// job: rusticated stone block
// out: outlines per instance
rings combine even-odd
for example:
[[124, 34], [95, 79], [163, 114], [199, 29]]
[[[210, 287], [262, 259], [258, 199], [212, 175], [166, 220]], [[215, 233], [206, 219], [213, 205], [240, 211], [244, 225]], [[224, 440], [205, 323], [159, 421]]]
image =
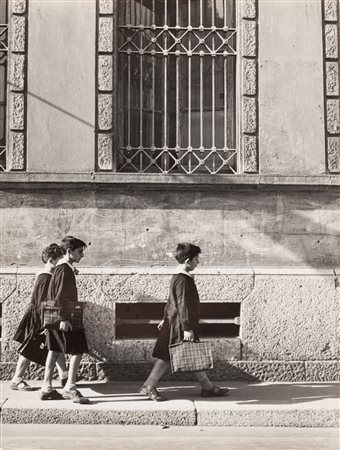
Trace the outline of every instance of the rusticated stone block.
[[81, 363], [78, 372], [78, 377], [84, 380], [91, 381], [96, 380], [97, 378], [97, 365], [93, 363]]
[[12, 0], [11, 12], [15, 14], [21, 14], [25, 13], [26, 9], [26, 0]]
[[244, 172], [249, 173], [257, 173], [258, 169], [257, 156], [257, 140], [256, 136], [243, 136], [242, 140], [243, 142], [244, 165]]
[[13, 378], [16, 368], [16, 362], [6, 363], [8, 362], [1, 362], [0, 365], [0, 380], [10, 380]]
[[25, 55], [12, 53], [10, 60], [9, 58], [10, 64], [10, 89], [13, 91], [23, 91], [25, 86]]
[[325, 52], [326, 58], [334, 59], [338, 58], [338, 38], [337, 25], [333, 24], [326, 24], [325, 27]]
[[111, 91], [113, 87], [112, 85], [113, 67], [113, 61], [112, 56], [108, 55], [99, 55], [98, 60], [98, 89], [102, 91]]
[[243, 97], [242, 102], [242, 115], [243, 133], [255, 133], [257, 128], [257, 114], [256, 99], [254, 98]]
[[125, 381], [142, 380], [147, 378], [153, 366], [153, 363], [134, 364], [104, 363], [98, 363], [97, 368], [98, 380], [106, 380]]
[[242, 5], [243, 3], [243, 18], [245, 18], [254, 19], [256, 16], [256, 0], [243, 0]]
[[243, 33], [242, 48], [242, 52], [243, 56], [251, 57], [255, 57], [256, 55], [257, 50], [256, 35], [256, 25], [255, 21], [251, 21], [245, 20], [243, 22]]
[[326, 95], [330, 96], [335, 95], [333, 96], [339, 95], [339, 67], [337, 62], [326, 62]]
[[98, 97], [98, 126], [100, 130], [110, 130], [112, 127], [112, 96], [109, 94], [99, 94]]
[[25, 103], [24, 94], [18, 94], [12, 93], [11, 97], [10, 95], [11, 100], [10, 111], [10, 126], [11, 130], [23, 130], [24, 128], [24, 109]]
[[26, 18], [21, 16], [12, 16], [11, 21], [10, 27], [11, 33], [11, 48], [10, 48], [12, 52], [25, 52], [26, 39], [25, 38]]
[[331, 134], [336, 134], [340, 133], [340, 101], [337, 99], [328, 99], [327, 102], [327, 131]]
[[99, 134], [98, 137], [98, 168], [101, 170], [112, 170], [113, 166], [112, 165], [113, 160], [112, 159], [112, 135], [103, 134]]
[[102, 14], [112, 14], [113, 12], [113, 1], [115, 0], [99, 0], [99, 13]]
[[257, 76], [256, 61], [252, 59], [246, 59], [244, 58], [242, 62], [243, 72], [242, 87], [242, 91], [243, 95], [252, 95], [252, 96], [256, 95], [257, 87], [256, 82]]
[[99, 19], [99, 39], [98, 50], [101, 52], [112, 52], [113, 50], [113, 19], [109, 17], [102, 17], [100, 18]]
[[9, 166], [10, 170], [23, 170], [25, 166], [25, 137], [24, 133], [18, 132], [9, 132], [9, 148], [8, 152]]
[[331, 173], [335, 173], [340, 172], [340, 137], [331, 137], [329, 138], [328, 139], [328, 169]]
[[311, 381], [315, 382], [322, 381], [322, 382], [327, 381], [340, 381], [340, 361], [307, 361], [306, 364], [306, 381]]
[[337, 10], [338, 0], [324, 0], [324, 12], [325, 20], [328, 21], [337, 21]]

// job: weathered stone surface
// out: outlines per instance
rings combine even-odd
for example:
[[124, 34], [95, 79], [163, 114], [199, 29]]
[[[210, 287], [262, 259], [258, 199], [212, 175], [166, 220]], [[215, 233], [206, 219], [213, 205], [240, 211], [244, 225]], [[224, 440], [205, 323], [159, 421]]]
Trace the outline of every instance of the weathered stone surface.
[[113, 71], [113, 59], [111, 55], [99, 55], [98, 60], [98, 89], [102, 91], [112, 91]]
[[326, 62], [326, 95], [330, 96], [333, 95], [339, 95], [339, 69], [338, 62]]
[[252, 96], [256, 95], [257, 84], [256, 79], [257, 72], [256, 63], [257, 65], [256, 60], [243, 58], [242, 64], [243, 70], [242, 87], [242, 91], [243, 95], [252, 95]]
[[339, 49], [338, 48], [338, 36], [337, 25], [330, 24], [326, 24], [325, 27], [325, 52], [326, 58], [336, 59], [338, 56]]
[[104, 134], [99, 134], [98, 137], [98, 166], [99, 170], [112, 170], [113, 166], [112, 167], [113, 162], [112, 145], [112, 135]]
[[25, 52], [26, 41], [25, 37], [26, 29], [26, 18], [21, 16], [12, 16], [11, 21], [11, 28], [10, 26], [11, 33], [11, 51], [18, 52]]
[[153, 362], [152, 354], [155, 343], [155, 339], [151, 340], [124, 340], [116, 341], [114, 346], [115, 348], [115, 359], [118, 363], [127, 362], [131, 363], [133, 360], [137, 363], [149, 362], [147, 363]]
[[256, 100], [255, 98], [243, 97], [242, 100], [242, 120], [243, 132], [246, 133], [255, 133], [257, 129], [257, 111]]
[[11, 380], [13, 377], [15, 372], [16, 366], [16, 362], [9, 363], [3, 362], [1, 362], [0, 365], [0, 380]]
[[10, 96], [11, 105], [10, 103], [10, 126], [11, 130], [23, 130], [25, 122], [24, 114], [25, 104], [24, 94], [20, 94], [12, 93]]
[[9, 145], [8, 152], [9, 170], [24, 170], [25, 166], [25, 137], [24, 133], [10, 131], [9, 136]]
[[107, 363], [98, 363], [97, 368], [98, 380], [109, 380], [122, 381], [127, 380], [131, 381], [136, 380], [143, 380], [147, 378], [153, 366], [153, 363], [147, 363], [139, 364], [141, 363], [129, 364]]
[[97, 379], [97, 367], [95, 363], [81, 363], [79, 368], [78, 375], [81, 379], [89, 381], [93, 381]]
[[13, 91], [20, 91], [24, 90], [25, 84], [25, 55], [19, 54], [15, 54], [13, 53], [9, 59], [10, 65], [10, 89]]
[[334, 277], [330, 276], [307, 276], [303, 278], [289, 275], [272, 277], [259, 274], [256, 278], [255, 289], [245, 300], [242, 304], [242, 359], [255, 361], [272, 360], [292, 361], [315, 360], [337, 360], [340, 356], [340, 351], [338, 338], [339, 324], [338, 293], [335, 288]]
[[328, 141], [328, 170], [332, 173], [336, 173], [340, 171], [340, 137], [329, 137], [327, 143]]
[[26, 9], [26, 0], [12, 0], [11, 3], [11, 12], [15, 14], [21, 14], [25, 13]]
[[254, 19], [256, 16], [256, 0], [245, 0], [242, 2], [243, 10], [243, 18], [245, 18]]
[[242, 46], [242, 55], [244, 56], [251, 57], [255, 57], [257, 52], [256, 26], [256, 25], [255, 21], [253, 21], [243, 20], [242, 27], [243, 31]]
[[337, 21], [337, 12], [338, 0], [325, 0], [324, 3], [324, 16], [326, 21]]
[[316, 361], [312, 362], [307, 360], [306, 365], [306, 380], [309, 381], [340, 381], [340, 365], [339, 361]]
[[112, 18], [108, 17], [103, 17], [99, 18], [99, 37], [98, 50], [101, 52], [112, 52], [113, 50], [113, 22]]
[[113, 1], [115, 0], [99, 0], [99, 13], [102, 14], [112, 14], [113, 12]]
[[112, 128], [112, 95], [108, 94], [99, 94], [98, 97], [98, 125], [100, 130], [108, 130]]
[[249, 173], [257, 173], [258, 169], [258, 165], [257, 144], [257, 136], [248, 136], [244, 135], [242, 138], [243, 145], [244, 161], [244, 172]]
[[327, 131], [331, 134], [336, 134], [340, 133], [340, 101], [337, 99], [328, 99], [327, 102]]

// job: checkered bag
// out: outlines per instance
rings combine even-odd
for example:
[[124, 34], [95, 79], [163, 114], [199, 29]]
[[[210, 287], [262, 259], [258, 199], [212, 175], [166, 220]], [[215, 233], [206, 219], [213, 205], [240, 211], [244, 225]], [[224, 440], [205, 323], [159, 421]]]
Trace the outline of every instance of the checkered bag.
[[[59, 329], [61, 319], [60, 314], [60, 308], [56, 306], [53, 302], [44, 302], [42, 305], [42, 322], [43, 328], [54, 329]], [[83, 329], [83, 303], [79, 302], [70, 302], [67, 306], [66, 310], [73, 330]]]
[[213, 369], [213, 363], [211, 346], [210, 342], [192, 342], [182, 341], [180, 344], [174, 344], [169, 346], [171, 369], [172, 373], [179, 372], [186, 372], [203, 371]]

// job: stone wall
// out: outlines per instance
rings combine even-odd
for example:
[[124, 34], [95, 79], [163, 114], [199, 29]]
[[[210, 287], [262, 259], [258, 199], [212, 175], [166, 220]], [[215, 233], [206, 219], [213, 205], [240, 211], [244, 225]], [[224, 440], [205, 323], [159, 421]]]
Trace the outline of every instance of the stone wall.
[[[196, 279], [202, 302], [235, 302], [241, 304], [241, 319], [240, 336], [235, 338], [216, 338], [212, 340], [215, 365], [212, 378], [220, 380], [332, 381], [339, 379], [339, 365], [340, 351], [338, 337], [339, 332], [338, 281], [333, 271], [299, 270], [240, 269], [228, 270], [207, 268], [199, 271]], [[171, 274], [171, 269], [89, 269], [83, 269], [77, 280], [81, 300], [86, 302], [85, 315], [85, 328], [91, 354], [84, 357], [81, 372], [85, 379], [143, 379], [152, 365], [151, 356], [154, 340], [146, 339], [116, 340], [115, 335], [116, 318], [115, 309], [116, 302], [138, 303], [151, 302], [165, 302]], [[12, 337], [29, 299], [34, 281], [33, 269], [9, 269], [2, 276], [3, 310], [3, 327], [1, 377], [9, 378], [13, 372], [17, 355]], [[30, 374], [32, 378], [41, 377], [43, 369], [32, 365]]]

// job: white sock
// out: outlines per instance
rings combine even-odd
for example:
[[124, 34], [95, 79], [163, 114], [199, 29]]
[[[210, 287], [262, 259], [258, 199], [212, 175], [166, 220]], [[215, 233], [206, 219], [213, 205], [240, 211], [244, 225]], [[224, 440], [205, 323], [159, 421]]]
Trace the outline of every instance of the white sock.
[[68, 372], [67, 370], [65, 371], [61, 371], [59, 374], [60, 379], [67, 379], [68, 377]]
[[11, 379], [12, 383], [19, 384], [22, 380], [23, 382], [23, 378], [21, 377], [13, 377], [12, 381]]
[[67, 382], [64, 388], [64, 390], [69, 391], [76, 390], [76, 384], [72, 383], [74, 384], [72, 384], [68, 382]]
[[44, 383], [41, 389], [42, 392], [49, 393], [53, 391], [52, 385], [47, 383], [45, 385]]

